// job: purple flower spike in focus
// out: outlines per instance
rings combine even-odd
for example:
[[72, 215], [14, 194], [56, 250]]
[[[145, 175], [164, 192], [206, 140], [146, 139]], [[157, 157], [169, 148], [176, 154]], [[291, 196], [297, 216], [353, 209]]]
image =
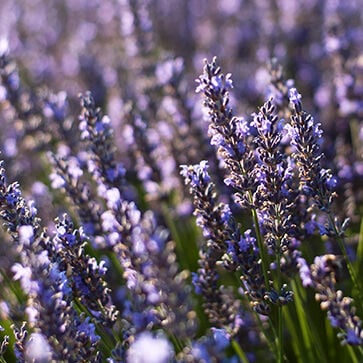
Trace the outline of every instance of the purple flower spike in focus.
[[[205, 160], [198, 164], [187, 166], [181, 166], [181, 174], [190, 188], [190, 192], [193, 197], [194, 213], [197, 219], [197, 224], [201, 229], [205, 240], [200, 250], [198, 263], [200, 268], [193, 275], [193, 283], [196, 292], [202, 296], [204, 310], [210, 322], [215, 328], [222, 329], [230, 337], [241, 339], [241, 344], [248, 344], [248, 331], [253, 331], [253, 318], [249, 311], [244, 311], [238, 299], [235, 298], [232, 290], [225, 286], [219, 286], [219, 266], [223, 266], [226, 270], [240, 272], [244, 290], [249, 293], [250, 303], [253, 307], [260, 307], [260, 311], [265, 313], [268, 309], [263, 300], [265, 289], [257, 254], [253, 255], [248, 247], [241, 247], [240, 243], [243, 238], [239, 230], [240, 226], [236, 223], [227, 204], [217, 202], [217, 197], [214, 185], [211, 181], [208, 171], [208, 165]], [[255, 240], [246, 233], [246, 244], [250, 241], [252, 245]]]
[[293, 109], [290, 122], [286, 127], [288, 134], [291, 139], [291, 144], [295, 147], [292, 157], [295, 161], [298, 168], [300, 183], [300, 187], [303, 193], [308, 197], [314, 200], [319, 209], [329, 212], [331, 207], [332, 202], [335, 195], [331, 190], [335, 180], [331, 174], [330, 170], [326, 170], [322, 167], [321, 162], [323, 155], [321, 146], [322, 142], [322, 132], [320, 123], [315, 122], [314, 118], [303, 110], [301, 100], [301, 96], [294, 87], [290, 91], [290, 103]]
[[197, 80], [198, 85], [197, 92], [203, 92], [204, 96], [203, 105], [206, 107], [210, 121], [208, 131], [211, 138], [211, 144], [216, 147], [219, 158], [224, 162], [223, 165], [226, 173], [225, 184], [233, 188], [236, 193], [236, 201], [240, 206], [245, 208], [253, 206], [253, 201], [249, 193], [255, 191], [256, 187], [256, 179], [254, 174], [255, 156], [253, 151], [250, 147], [251, 136], [249, 125], [244, 119], [233, 116], [233, 110], [230, 104], [229, 91], [232, 87], [231, 75], [224, 76], [220, 68], [215, 57], [211, 62], [205, 61], [203, 73]]

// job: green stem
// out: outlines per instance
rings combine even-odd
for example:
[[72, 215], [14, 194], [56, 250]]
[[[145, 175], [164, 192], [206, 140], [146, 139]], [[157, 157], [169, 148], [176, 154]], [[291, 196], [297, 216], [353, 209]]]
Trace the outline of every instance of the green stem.
[[162, 210], [163, 216], [165, 219], [167, 226], [171, 233], [172, 237], [175, 242], [176, 246], [176, 249], [180, 257], [181, 256], [187, 256], [187, 258], [183, 259], [183, 263], [187, 264], [185, 266], [190, 272], [192, 269], [190, 258], [189, 259], [190, 254], [186, 249], [181, 238], [180, 238], [177, 227], [176, 228], [175, 222], [171, 216], [167, 206], [164, 202], [161, 206]]
[[[295, 279], [291, 279], [291, 285], [294, 292], [295, 308], [297, 315], [302, 336], [304, 344], [305, 356], [306, 354], [310, 362], [314, 361], [313, 348], [315, 348], [317, 352], [319, 358], [319, 362], [327, 362], [321, 349], [322, 345], [321, 340], [317, 333], [316, 329], [312, 328], [309, 323], [311, 319], [307, 314], [306, 310], [304, 309], [304, 305], [306, 306], [307, 302], [305, 297], [303, 295], [302, 286], [297, 283]], [[311, 343], [314, 342], [314, 344]]]
[[113, 253], [109, 253], [107, 256], [110, 260], [112, 265], [113, 271], [117, 272], [120, 278], [123, 278], [124, 274], [124, 272], [119, 259], [116, 253], [112, 252]]
[[362, 304], [363, 300], [363, 296], [361, 290], [361, 286], [358, 280], [352, 263], [348, 255], [346, 248], [344, 239], [339, 232], [337, 228], [333, 218], [330, 213], [328, 215], [329, 221], [331, 225], [333, 228], [335, 234], [336, 234], [339, 247], [346, 261], [348, 270], [352, 280], [354, 288], [355, 288], [357, 293], [360, 307], [360, 310], [363, 311], [363, 307]]
[[183, 345], [179, 339], [174, 335], [176, 334], [171, 334], [173, 333], [169, 334], [169, 336], [175, 347], [177, 352], [179, 352], [183, 350]]
[[[273, 338], [270, 337], [269, 334], [263, 325], [263, 323], [260, 316], [256, 311], [255, 313], [257, 318], [257, 322], [261, 332], [262, 332], [266, 339], [266, 344], [267, 344], [270, 351], [277, 355], [276, 352], [276, 347], [273, 343]], [[274, 336], [276, 336], [271, 319], [268, 320], [270, 321], [269, 324], [270, 326]]]
[[304, 346], [302, 346], [300, 337], [298, 333], [298, 327], [291, 312], [291, 306], [289, 307], [290, 311], [286, 310], [284, 311], [285, 315], [284, 317], [286, 324], [288, 330], [291, 337], [291, 343], [293, 350], [295, 354], [294, 361], [297, 363], [309, 363], [314, 361], [315, 360], [310, 360], [306, 354], [306, 351]]
[[353, 347], [348, 345], [347, 344], [347, 349], [350, 356], [351, 360], [352, 363], [357, 363], [359, 362], [354, 351]]
[[267, 271], [268, 271], [267, 265], [268, 261], [267, 253], [263, 240], [260, 229], [258, 219], [257, 212], [255, 209], [251, 209], [254, 226], [255, 224], [256, 238], [258, 243], [258, 247], [260, 252], [262, 271], [264, 277], [265, 287], [267, 291], [269, 287], [269, 280]]
[[359, 237], [356, 255], [355, 268], [356, 275], [361, 276], [363, 273], [363, 218], [361, 219], [360, 228]]
[[[263, 273], [265, 285], [266, 290], [268, 290], [270, 284], [268, 276], [268, 257], [266, 247], [265, 247], [260, 228], [256, 209], [251, 209], [254, 226], [255, 224], [256, 237], [260, 254], [262, 271]], [[270, 325], [274, 335], [275, 345], [276, 349], [275, 351], [278, 363], [283, 363], [283, 345], [282, 341], [283, 328], [283, 324], [282, 307], [280, 306], [278, 307], [277, 328], [277, 333], [270, 318]], [[280, 273], [280, 252], [277, 256], [278, 273]], [[280, 280], [281, 276], [276, 280], [276, 284], [279, 285]], [[275, 288], [279, 291], [279, 286]], [[251, 198], [252, 201], [252, 195]]]
[[283, 361], [283, 346], [282, 341], [283, 341], [282, 337], [283, 331], [283, 323], [282, 310], [282, 306], [278, 306], [278, 325], [277, 344], [277, 363], [282, 363]]
[[241, 362], [244, 363], [249, 363], [249, 361], [246, 355], [242, 349], [239, 343], [234, 339], [233, 339], [231, 343]]

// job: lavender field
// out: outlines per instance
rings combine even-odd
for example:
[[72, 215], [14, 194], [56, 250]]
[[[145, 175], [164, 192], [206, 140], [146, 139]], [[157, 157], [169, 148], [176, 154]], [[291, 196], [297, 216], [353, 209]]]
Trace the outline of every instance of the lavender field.
[[61, 0], [0, 0], [0, 362], [215, 363], [331, 363], [363, 363], [363, 0]]

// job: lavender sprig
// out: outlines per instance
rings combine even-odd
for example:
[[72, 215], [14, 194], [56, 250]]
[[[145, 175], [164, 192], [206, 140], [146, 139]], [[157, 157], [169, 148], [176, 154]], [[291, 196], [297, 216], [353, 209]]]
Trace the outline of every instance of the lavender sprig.
[[141, 332], [148, 326], [162, 326], [182, 339], [194, 334], [194, 319], [190, 301], [188, 301], [188, 288], [185, 284], [186, 274], [178, 271], [178, 266], [175, 260], [174, 243], [167, 240], [167, 231], [157, 225], [153, 214], [150, 210], [144, 214], [131, 202], [124, 201], [120, 198], [120, 194], [116, 192], [116, 195], [109, 204], [109, 209], [102, 216], [104, 229], [109, 232], [108, 239], [113, 245], [113, 249], [118, 257], [122, 268], [127, 288], [132, 296], [129, 313], [124, 312], [124, 317], [131, 322], [135, 332]]
[[95, 326], [87, 317], [78, 314], [73, 305], [73, 296], [69, 281], [66, 276], [66, 271], [61, 269], [58, 258], [57, 249], [41, 226], [35, 209], [29, 207], [22, 196], [20, 189], [16, 183], [8, 185], [6, 181], [5, 171], [2, 166], [1, 171], [0, 206], [1, 210], [0, 215], [8, 229], [20, 254], [21, 263], [14, 264], [13, 269], [15, 273], [14, 279], [20, 279], [22, 288], [28, 296], [28, 303], [27, 312], [31, 326], [37, 331], [41, 332], [47, 339], [49, 344], [52, 348], [52, 356], [56, 359], [62, 360], [77, 361], [84, 359], [91, 361], [97, 361], [98, 352], [96, 348], [98, 344], [99, 338], [95, 333]]
[[361, 319], [356, 315], [356, 311], [353, 305], [353, 299], [349, 297], [345, 297], [342, 291], [336, 289], [336, 276], [338, 271], [341, 266], [341, 261], [337, 256], [329, 254], [315, 257], [314, 262], [310, 267], [310, 272], [309, 277], [305, 276], [306, 285], [313, 287], [316, 291], [315, 298], [320, 304], [322, 310], [327, 310], [329, 319], [332, 326], [341, 330], [338, 336], [341, 340], [342, 344], [359, 345], [363, 345], [363, 332]]
[[337, 181], [329, 169], [324, 169], [321, 165], [321, 161], [323, 154], [321, 150], [322, 136], [322, 131], [319, 124], [314, 121], [313, 117], [304, 111], [301, 100], [301, 96], [295, 88], [290, 89], [290, 103], [292, 107], [291, 124], [288, 128], [292, 145], [296, 148], [292, 156], [296, 161], [298, 167], [300, 180], [300, 187], [303, 193], [312, 203], [311, 208], [316, 208], [322, 211], [328, 219], [327, 223], [319, 226], [321, 233], [334, 237], [337, 241], [346, 261], [348, 269], [359, 298], [360, 304], [362, 304], [363, 298], [361, 284], [358, 279], [347, 252], [345, 244], [345, 231], [348, 226], [349, 218], [340, 224], [334, 216], [332, 208], [333, 199], [337, 196], [334, 191]]
[[[5, 91], [5, 97], [8, 101], [7, 108], [9, 108], [6, 120], [8, 123], [13, 122], [16, 118], [18, 124], [16, 134], [13, 129], [8, 136], [10, 140], [16, 141], [16, 145], [6, 150], [5, 155], [10, 157], [14, 157], [16, 152], [25, 151], [33, 152], [37, 150], [44, 150], [48, 147], [50, 143], [56, 143], [63, 138], [68, 140], [68, 145], [74, 148], [74, 143], [75, 139], [70, 129], [67, 117], [68, 113], [68, 104], [67, 93], [63, 91], [56, 94], [45, 88], [33, 90], [27, 88], [22, 84], [17, 64], [9, 57], [8, 49], [0, 54], [0, 83]], [[5, 144], [9, 143], [5, 139]]]
[[193, 342], [194, 343], [190, 346], [185, 347], [183, 351], [177, 356], [177, 363], [188, 362], [192, 363], [207, 362], [216, 363], [226, 358], [225, 350], [226, 346], [226, 339], [216, 339], [214, 335], [207, 335]]
[[88, 256], [85, 252], [85, 246], [87, 242], [78, 230], [74, 228], [73, 223], [68, 215], [64, 214], [62, 217], [55, 220], [57, 232], [53, 239], [57, 253], [58, 262], [63, 270], [72, 275], [71, 283], [74, 297], [79, 299], [83, 306], [91, 313], [95, 320], [110, 329], [117, 319], [118, 312], [112, 302], [109, 289], [104, 279], [107, 269], [104, 265], [104, 261], [98, 263], [94, 257]]
[[321, 160], [323, 156], [321, 149], [322, 137], [322, 132], [320, 123], [316, 123], [311, 115], [304, 111], [301, 100], [301, 96], [294, 87], [290, 91], [290, 103], [292, 107], [291, 124], [287, 127], [288, 133], [291, 138], [291, 144], [296, 148], [292, 156], [295, 160], [299, 171], [300, 187], [302, 192], [308, 197], [313, 198], [318, 208], [330, 214], [333, 199], [335, 194], [332, 192], [336, 184], [336, 180], [332, 175], [330, 171], [322, 168], [321, 164]]
[[172, 179], [170, 183], [164, 183], [163, 173], [163, 169], [169, 166], [168, 160], [168, 156], [165, 152], [161, 151], [163, 145], [160, 134], [153, 129], [143, 118], [142, 115], [138, 114], [133, 110], [133, 105], [125, 117], [127, 124], [125, 134], [127, 134], [126, 140], [130, 154], [135, 166], [138, 178], [142, 183], [147, 194], [148, 201], [151, 201], [158, 198], [163, 199], [172, 188], [175, 183]]
[[244, 119], [238, 118], [233, 116], [233, 111], [229, 104], [229, 97], [228, 90], [232, 88], [231, 74], [224, 75], [216, 62], [215, 57], [210, 64], [206, 59], [203, 74], [196, 80], [199, 84], [195, 92], [203, 91], [205, 97], [204, 104], [207, 109], [211, 121], [209, 125], [209, 131], [211, 138], [211, 144], [216, 146], [218, 154], [223, 161], [227, 176], [224, 180], [225, 184], [232, 187], [236, 192], [234, 195], [236, 203], [241, 207], [250, 209], [253, 217], [264, 279], [264, 284], [267, 288], [270, 284], [268, 273], [268, 259], [266, 249], [263, 242], [257, 215], [257, 209], [260, 202], [253, 197], [258, 185], [258, 179], [255, 173], [256, 157], [251, 142], [252, 137], [248, 123]]
[[14, 351], [16, 358], [18, 362], [25, 362], [25, 355], [24, 357], [25, 349], [25, 342], [28, 335], [28, 332], [26, 328], [26, 322], [23, 322], [20, 328], [18, 328], [14, 325], [10, 326], [13, 330], [15, 339], [14, 347]]
[[89, 170], [93, 178], [97, 180], [102, 181], [111, 187], [116, 187], [121, 190], [124, 183], [125, 170], [122, 165], [115, 160], [115, 147], [113, 137], [113, 130], [110, 124], [110, 120], [108, 116], [102, 116], [101, 110], [95, 106], [95, 102], [89, 91], [85, 95], [80, 95], [82, 110], [79, 119], [79, 128], [81, 132], [81, 140], [85, 143], [87, 152], [89, 150], [89, 157], [87, 160]]
[[185, 183], [190, 185], [190, 192], [193, 196], [194, 214], [197, 218], [197, 224], [201, 227], [205, 241], [200, 250], [198, 263], [200, 268], [193, 276], [193, 282], [196, 292], [203, 297], [203, 308], [214, 329], [224, 333], [225, 339], [232, 342], [240, 358], [244, 361], [244, 353], [240, 346], [249, 351], [251, 345], [256, 345], [258, 340], [251, 341], [250, 334], [254, 329], [255, 319], [249, 311], [244, 310], [239, 300], [234, 295], [233, 290], [220, 284], [220, 279], [218, 267], [222, 266], [229, 271], [238, 272], [242, 281], [242, 289], [249, 299], [253, 309], [262, 314], [267, 313], [269, 308], [264, 300], [265, 294], [265, 288], [258, 253], [255, 260], [252, 254], [243, 258], [239, 253], [248, 230], [243, 237], [240, 232], [240, 227], [234, 220], [228, 205], [217, 202], [215, 188], [208, 173], [208, 165], [206, 161], [202, 161], [201, 163], [193, 166], [181, 166], [181, 174], [185, 179]]
[[[6, 362], [3, 357], [8, 347], [9, 343], [9, 336], [7, 335], [5, 335], [2, 340], [0, 346], [0, 362], [4, 363], [5, 362]], [[2, 330], [4, 329], [0, 329], [0, 331]]]
[[280, 258], [285, 254], [287, 258], [290, 251], [292, 242], [291, 240], [296, 234], [296, 226], [293, 219], [295, 212], [296, 201], [298, 194], [293, 189], [293, 171], [290, 160], [283, 152], [281, 142], [283, 135], [283, 127], [282, 120], [279, 120], [275, 106], [270, 98], [261, 108], [259, 113], [254, 115], [251, 125], [256, 128], [257, 134], [254, 140], [259, 161], [256, 167], [259, 177], [259, 184], [255, 194], [255, 198], [261, 201], [259, 209], [260, 216], [259, 220], [262, 227], [265, 242], [271, 254], [276, 256], [276, 261], [279, 266], [281, 262]]
[[[223, 311], [225, 304], [219, 295], [223, 292], [217, 286], [218, 279], [217, 266], [222, 265], [230, 271], [240, 271], [244, 290], [250, 297], [252, 306], [260, 313], [268, 314], [269, 309], [264, 299], [266, 292], [258, 251], [254, 238], [249, 236], [250, 231], [246, 231], [244, 236], [240, 232], [239, 227], [235, 221], [228, 206], [222, 203], [217, 204], [215, 191], [208, 172], [208, 164], [204, 161], [194, 166], [182, 166], [181, 174], [185, 177], [185, 183], [190, 184], [190, 192], [193, 196], [194, 213], [197, 217], [197, 224], [202, 228], [206, 243], [201, 250], [199, 262], [200, 268], [194, 278], [194, 283], [198, 291], [206, 298], [205, 307], [215, 324], [220, 316], [234, 317], [230, 313], [226, 315]], [[235, 319], [230, 322], [226, 321], [224, 325], [229, 326]], [[225, 318], [220, 317], [218, 322], [224, 322]]]
[[231, 186], [236, 192], [235, 197], [237, 202], [241, 207], [250, 208], [256, 208], [257, 201], [253, 200], [252, 196], [257, 187], [256, 176], [254, 172], [254, 168], [256, 161], [254, 153], [248, 141], [251, 137], [248, 123], [243, 119], [233, 116], [233, 111], [229, 103], [229, 91], [233, 86], [230, 73], [225, 76], [216, 62], [215, 57], [210, 64], [206, 59], [203, 74], [196, 80], [198, 84], [195, 92], [203, 92], [205, 97], [203, 103], [207, 109], [210, 120], [209, 128], [209, 132], [211, 139], [211, 144], [216, 146], [218, 154], [223, 161], [227, 176], [224, 181], [226, 185]]
[[[95, 326], [88, 317], [78, 313], [73, 305], [73, 296], [69, 281], [67, 280], [65, 271], [61, 271], [57, 263], [49, 260], [46, 253], [30, 258], [32, 269], [32, 278], [28, 283], [30, 283], [28, 315], [30, 315], [31, 323], [35, 330], [39, 330], [47, 339], [52, 349], [52, 355], [54, 359], [63, 360], [68, 360], [74, 362], [84, 359], [94, 362], [98, 361], [98, 345], [100, 338], [96, 333]], [[27, 283], [22, 275], [22, 282], [23, 288], [25, 287], [24, 283]], [[17, 273], [18, 277], [22, 273], [18, 269]], [[40, 276], [44, 276], [41, 281]]]
[[80, 161], [76, 157], [72, 157], [68, 155], [60, 155], [50, 154], [49, 158], [53, 166], [53, 171], [50, 176], [53, 188], [62, 190], [66, 192], [75, 207], [84, 228], [84, 231], [91, 240], [92, 244], [95, 248], [105, 246], [105, 240], [103, 234], [102, 226], [100, 222], [100, 217], [105, 209], [102, 206], [97, 200], [89, 184], [81, 179], [83, 174], [83, 170], [80, 165]]

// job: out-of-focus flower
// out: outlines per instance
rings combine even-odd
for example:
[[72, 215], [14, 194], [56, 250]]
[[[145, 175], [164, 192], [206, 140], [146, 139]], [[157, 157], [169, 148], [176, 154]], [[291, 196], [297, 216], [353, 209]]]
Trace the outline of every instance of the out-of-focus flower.
[[137, 335], [135, 341], [131, 345], [127, 352], [127, 363], [166, 363], [170, 362], [174, 355], [174, 352], [171, 344], [165, 337], [161, 336], [154, 336], [148, 332], [144, 332]]

